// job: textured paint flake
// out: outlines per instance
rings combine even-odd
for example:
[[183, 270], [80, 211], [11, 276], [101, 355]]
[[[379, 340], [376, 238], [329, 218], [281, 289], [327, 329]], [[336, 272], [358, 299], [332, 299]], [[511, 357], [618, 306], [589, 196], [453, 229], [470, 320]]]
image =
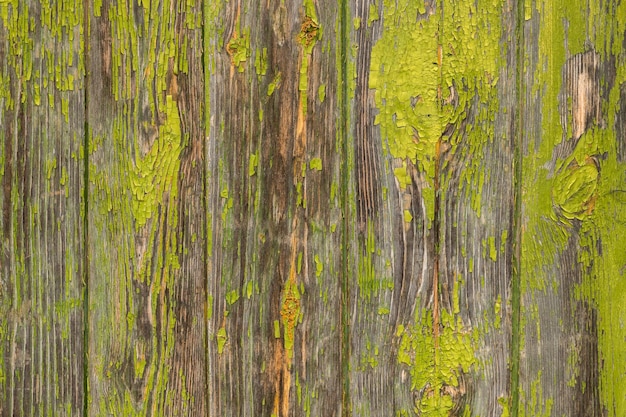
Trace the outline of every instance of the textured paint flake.
[[[626, 370], [617, 364], [626, 363], [626, 352], [624, 348], [626, 315], [623, 303], [626, 286], [623, 278], [626, 256], [618, 239], [626, 234], [626, 228], [622, 213], [626, 211], [626, 201], [620, 197], [626, 181], [624, 163], [618, 156], [617, 118], [624, 105], [619, 99], [620, 91], [626, 82], [626, 58], [622, 42], [626, 28], [626, 6], [625, 2], [591, 3], [587, 10], [574, 3], [563, 2], [556, 5], [549, 1], [537, 1], [534, 8], [528, 0], [525, 4], [525, 19], [538, 18], [540, 25], [538, 60], [535, 70], [532, 94], [542, 97], [542, 115], [541, 138], [523, 159], [523, 216], [525, 220], [522, 237], [522, 290], [532, 301], [533, 291], [545, 291], [548, 278], [546, 271], [566, 249], [568, 242], [579, 240], [578, 262], [583, 272], [583, 282], [572, 295], [575, 303], [580, 296], [598, 311], [598, 342], [601, 361], [600, 393], [604, 406], [611, 417], [626, 415], [626, 388], [620, 383], [626, 376]], [[587, 102], [592, 94], [600, 94], [601, 86], [589, 84], [598, 80], [584, 79], [586, 67], [581, 65], [570, 75], [564, 70], [572, 59], [587, 60], [588, 64], [600, 68], [606, 65], [616, 65], [615, 79], [610, 82], [599, 80], [608, 90], [608, 102], [602, 102], [601, 114], [583, 113], [589, 110], [581, 106], [573, 110], [572, 98], [563, 101], [563, 90], [574, 97], [586, 88]], [[531, 385], [531, 392], [521, 393], [520, 415], [549, 415], [553, 399], [545, 394], [540, 373]], [[575, 345], [568, 350], [570, 374], [569, 386], [575, 386], [578, 377]], [[556, 153], [555, 149], [564, 142], [573, 150], [569, 154]], [[578, 79], [572, 91], [564, 79], [565, 74]], [[531, 302], [525, 314], [531, 319], [535, 308]]]
[[[393, 157], [412, 162], [419, 170], [422, 193], [432, 196], [435, 183], [435, 168], [442, 150], [455, 147], [460, 137], [458, 125], [464, 119], [471, 100], [477, 96], [485, 103], [493, 103], [492, 110], [497, 111], [497, 104], [490, 93], [497, 80], [500, 50], [500, 1], [484, 1], [479, 3], [444, 1], [443, 7], [446, 12], [443, 17], [436, 8], [426, 8], [423, 2], [404, 0], [398, 2], [387, 0], [384, 4], [382, 37], [372, 49], [369, 85], [375, 92], [375, 101], [379, 111], [374, 123], [380, 125], [383, 141]], [[485, 132], [467, 136], [468, 140], [481, 144], [492, 138]], [[424, 198], [428, 216], [432, 220], [434, 216], [434, 198]], [[476, 171], [468, 167], [466, 181], [478, 184], [479, 178], [474, 178]], [[401, 184], [407, 183], [403, 175], [396, 175]], [[486, 120], [490, 115], [482, 115]]]

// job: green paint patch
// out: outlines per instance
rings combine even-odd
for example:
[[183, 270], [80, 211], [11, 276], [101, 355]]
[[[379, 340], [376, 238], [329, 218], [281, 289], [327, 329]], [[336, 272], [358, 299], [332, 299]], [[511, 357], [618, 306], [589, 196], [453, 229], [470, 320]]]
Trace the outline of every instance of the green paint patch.
[[278, 320], [274, 320], [274, 336], [277, 340], [278, 339], [281, 337], [280, 324]]
[[448, 417], [455, 406], [453, 397], [461, 390], [459, 380], [462, 373], [467, 373], [475, 363], [473, 340], [470, 332], [464, 329], [460, 317], [443, 309], [441, 313], [441, 328], [436, 340], [433, 331], [433, 319], [431, 311], [422, 311], [421, 315], [416, 315], [413, 325], [408, 326], [398, 325], [395, 336], [400, 339], [397, 359], [399, 363], [408, 367], [411, 377], [411, 389], [416, 395], [415, 412], [419, 415]]
[[248, 170], [248, 175], [253, 177], [256, 173], [256, 169], [258, 164], [258, 158], [257, 154], [251, 154], [249, 159]]
[[290, 361], [293, 357], [293, 352], [295, 332], [295, 328], [298, 322], [300, 313], [300, 294], [297, 285], [293, 280], [288, 280], [283, 291], [281, 311], [280, 312], [284, 335], [284, 347]]
[[379, 15], [378, 8], [377, 4], [373, 3], [370, 3], [368, 15], [368, 26], [369, 26], [375, 21], [379, 20], [380, 16]]
[[222, 354], [226, 343], [227, 341], [227, 335], [226, 331], [225, 326], [222, 326], [218, 331], [216, 338], [218, 353], [218, 354]]
[[239, 294], [240, 293], [236, 290], [230, 290], [226, 295], [226, 300], [229, 306], [230, 305], [231, 305], [238, 301], [240, 297]]
[[500, 329], [501, 327], [501, 321], [502, 303], [501, 294], [498, 294], [498, 296], [494, 306], [494, 328], [496, 329]]
[[366, 348], [363, 352], [360, 359], [360, 369], [365, 370], [369, 368], [372, 369], [376, 368], [378, 365], [378, 360], [379, 350], [377, 346], [372, 348], [370, 340], [366, 341]]
[[[500, 67], [501, 47], [500, 43], [502, 0], [487, 0], [471, 3], [446, 0], [440, 5], [446, 13], [429, 13], [423, 1], [384, 0], [384, 25], [381, 39], [372, 48], [369, 87], [375, 90], [375, 102], [379, 111], [374, 123], [380, 126], [383, 145], [393, 157], [405, 162], [409, 159], [418, 169], [422, 197], [430, 220], [434, 219], [434, 193], [436, 169], [443, 152], [454, 152], [461, 137], [468, 142], [474, 159], [484, 145], [493, 139], [493, 119], [499, 108], [495, 88]], [[480, 162], [472, 162], [463, 170], [463, 178], [469, 189], [478, 189], [478, 197], [474, 199], [473, 208], [479, 213], [483, 176], [480, 170]], [[488, 111], [480, 111], [473, 125], [485, 127], [474, 132], [462, 132], [458, 128], [467, 115], [468, 107], [477, 101]], [[402, 170], [396, 169], [395, 173], [401, 185], [409, 184]], [[370, 19], [376, 11], [370, 5]], [[441, 27], [455, 29], [441, 31]]]
[[166, 99], [166, 122], [159, 127], [159, 134], [158, 138], [144, 157], [140, 157], [141, 153], [136, 144], [134, 161], [129, 161], [130, 188], [133, 196], [132, 203], [132, 211], [137, 227], [142, 227], [157, 212], [158, 208], [164, 201], [165, 196], [172, 192], [176, 195], [178, 175], [180, 164], [179, 156], [182, 146], [182, 139], [179, 113], [177, 104], [169, 94]]
[[570, 220], [576, 219], [581, 220], [586, 216], [591, 213], [595, 205], [597, 185], [599, 174], [595, 162], [591, 161], [581, 166], [576, 162], [573, 161], [567, 168], [557, 174], [552, 191], [552, 195], [554, 203], [559, 209], [560, 214]]
[[497, 252], [495, 242], [495, 237], [491, 235], [488, 239], [489, 249], [489, 256], [492, 261], [497, 261]]
[[267, 92], [267, 96], [271, 96], [274, 92], [275, 90], [279, 88], [281, 84], [281, 80], [282, 76], [280, 72], [278, 72], [274, 77], [272, 81], [269, 83]]
[[320, 103], [323, 103], [325, 101], [326, 93], [326, 84], [321, 84], [318, 89], [318, 96]]
[[380, 252], [376, 250], [375, 236], [373, 226], [369, 221], [367, 224], [367, 234], [366, 239], [362, 248], [361, 256], [359, 256], [357, 282], [359, 290], [359, 297], [364, 300], [369, 301], [382, 290], [392, 290], [394, 287], [394, 281], [390, 278], [376, 276], [375, 258]]
[[[237, 68], [239, 72], [243, 72], [245, 68], [244, 64], [251, 55], [250, 42], [249, 28], [245, 28], [241, 34], [238, 29], [234, 32], [233, 36], [226, 46], [226, 50], [230, 57], [232, 65]], [[235, 26], [239, 27], [239, 23]]]
[[315, 255], [314, 258], [316, 269], [315, 273], [317, 277], [321, 276], [321, 275], [323, 271], [323, 264], [318, 255]]
[[310, 162], [309, 161], [309, 166], [311, 170], [315, 170], [320, 171], [322, 170], [322, 162], [321, 158], [317, 157], [316, 158], [312, 158]]
[[312, 51], [315, 44], [322, 38], [322, 31], [317, 16], [314, 3], [310, 0], [306, 0], [304, 4], [306, 13], [297, 37], [298, 43], [303, 47], [303, 56], [300, 64], [299, 79], [300, 102], [303, 114], [307, 113], [308, 87], [308, 69], [310, 62]]
[[394, 169], [394, 173], [397, 180], [400, 186], [401, 190], [403, 190], [408, 186], [411, 184], [411, 179], [407, 171], [406, 163], [407, 162], [403, 161], [403, 166]]
[[256, 52], [255, 65], [256, 72], [259, 77], [262, 76], [266, 75], [268, 66], [267, 61], [267, 48], [263, 48], [260, 52], [258, 51]]

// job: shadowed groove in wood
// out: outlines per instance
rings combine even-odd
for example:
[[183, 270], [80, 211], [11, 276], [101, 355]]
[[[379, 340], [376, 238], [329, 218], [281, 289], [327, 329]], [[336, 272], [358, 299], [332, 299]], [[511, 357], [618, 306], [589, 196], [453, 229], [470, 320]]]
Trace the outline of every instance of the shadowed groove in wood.
[[521, 316], [521, 258], [522, 192], [522, 181], [523, 167], [522, 163], [523, 147], [524, 105], [523, 99], [525, 90], [525, 86], [523, 78], [524, 42], [524, 8], [518, 1], [515, 16], [515, 56], [516, 60], [515, 75], [515, 103], [518, 108], [514, 122], [512, 139], [513, 157], [513, 178], [514, 200], [511, 210], [512, 237], [510, 245], [511, 251], [511, 329], [510, 352], [510, 397], [507, 401], [511, 411], [511, 417], [518, 417], [519, 413], [520, 348]]
[[[348, 153], [349, 149], [350, 129], [350, 116], [348, 90], [348, 59], [349, 43], [348, 18], [350, 11], [350, 1], [342, 0], [339, 3], [339, 57], [338, 72], [339, 83], [338, 102], [340, 109], [339, 134], [341, 162], [340, 167], [340, 204], [343, 210], [347, 211], [349, 194], [349, 182], [351, 170]], [[341, 417], [352, 417], [350, 365], [351, 361], [351, 337], [350, 318], [351, 310], [350, 305], [351, 297], [350, 292], [352, 275], [351, 270], [354, 266], [350, 261], [350, 253], [351, 237], [350, 223], [344, 219], [341, 223], [341, 271], [339, 275], [341, 282], [341, 316], [340, 320], [341, 330]]]

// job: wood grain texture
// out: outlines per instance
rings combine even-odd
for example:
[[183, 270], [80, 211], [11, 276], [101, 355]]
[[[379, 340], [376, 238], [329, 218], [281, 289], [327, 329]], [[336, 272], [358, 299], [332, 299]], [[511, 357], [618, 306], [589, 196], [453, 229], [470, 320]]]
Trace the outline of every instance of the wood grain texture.
[[626, 279], [626, 213], [626, 2], [617, 0], [574, 2], [539, 0], [349, 0], [255, 1], [105, 0], [90, 2], [0, 1], [0, 416], [63, 415], [98, 416], [626, 416]]
[[82, 48], [84, 44], [82, 4], [71, 1], [60, 2], [52, 8], [47, 2], [3, 2], [0, 6], [0, 180], [2, 186], [0, 193], [0, 242], [0, 416], [77, 415], [84, 409], [83, 281], [84, 277], [83, 216], [84, 175], [81, 151], [84, 138], [84, 105]]
[[517, 9], [505, 2], [483, 2], [477, 5], [427, 1], [423, 2], [356, 2], [354, 11], [355, 67], [353, 120], [354, 168], [354, 197], [358, 212], [357, 247], [352, 251], [357, 269], [350, 300], [355, 312], [351, 326], [351, 407], [355, 415], [500, 415], [510, 408], [509, 342], [511, 335], [510, 309], [511, 243], [513, 212], [513, 148], [516, 87], [516, 49], [508, 46], [514, 36]]
[[208, 210], [212, 243], [209, 249], [209, 366], [211, 415], [227, 416], [341, 415], [341, 404], [340, 273], [341, 269], [340, 144], [337, 133], [337, 75], [335, 63], [337, 51], [336, 25], [337, 11], [335, 2], [263, 2], [233, 1], [209, 13], [211, 55], [210, 88], [210, 133], [208, 149]]
[[620, 90], [624, 82], [623, 21], [625, 8], [616, 2], [591, 2], [578, 5], [537, 1], [526, 5], [523, 33], [524, 54], [521, 75], [524, 88], [520, 101], [523, 127], [521, 269], [522, 308], [521, 312], [520, 415], [583, 415], [587, 416], [620, 415], [624, 413], [624, 391], [608, 382], [624, 376], [624, 368], [615, 361], [621, 355], [615, 342], [623, 346], [624, 332], [616, 323], [624, 318], [624, 311], [615, 304], [624, 297], [622, 273], [626, 258], [616, 244], [615, 235], [624, 236], [620, 216], [605, 215], [624, 211], [624, 202], [618, 197], [624, 184], [624, 166], [619, 154], [624, 139], [618, 135], [620, 115]]
[[89, 415], [204, 415], [207, 411], [206, 357], [206, 292], [204, 188], [204, 155], [202, 39], [202, 10], [194, 3], [159, 1], [140, 4], [122, 1], [96, 4], [90, 11], [88, 68], [89, 260], [88, 296], [89, 300]]

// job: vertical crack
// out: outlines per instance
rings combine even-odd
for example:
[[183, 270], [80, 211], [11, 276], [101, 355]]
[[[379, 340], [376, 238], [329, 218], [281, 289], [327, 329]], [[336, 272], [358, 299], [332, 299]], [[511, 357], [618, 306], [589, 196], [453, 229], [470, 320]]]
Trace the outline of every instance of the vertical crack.
[[210, 102], [210, 85], [209, 81], [210, 63], [210, 54], [208, 50], [209, 36], [210, 38], [208, 21], [209, 17], [209, 1], [202, 2], [202, 33], [201, 37], [202, 41], [202, 62], [204, 95], [203, 120], [202, 118], [204, 137], [202, 150], [203, 172], [203, 183], [202, 188], [203, 196], [202, 200], [203, 216], [203, 228], [205, 237], [204, 244], [205, 248], [204, 265], [204, 283], [203, 287], [205, 296], [205, 305], [203, 319], [205, 324], [203, 345], [205, 350], [205, 358], [204, 381], [206, 389], [205, 398], [207, 406], [207, 411], [211, 410], [210, 381], [210, 366], [209, 345], [210, 341], [209, 332], [209, 315], [213, 313], [209, 311], [209, 296], [210, 292], [209, 283], [209, 272], [210, 264], [209, 260], [211, 256], [210, 247], [212, 236], [209, 236], [210, 231], [208, 220], [209, 206], [208, 181], [208, 164], [203, 161], [208, 161], [208, 154], [207, 143], [209, 139], [210, 131], [209, 116]]
[[350, 176], [348, 158], [348, 119], [349, 115], [348, 108], [348, 85], [347, 64], [349, 36], [348, 29], [348, 10], [349, 4], [348, 0], [341, 0], [339, 4], [340, 10], [340, 33], [339, 37], [340, 49], [340, 72], [341, 76], [338, 82], [340, 89], [339, 103], [340, 107], [340, 134], [342, 163], [341, 168], [341, 206], [343, 213], [342, 225], [341, 256], [342, 267], [341, 272], [341, 371], [341, 379], [343, 383], [342, 392], [342, 416], [347, 417], [351, 416], [350, 399], [350, 356], [349, 303], [350, 299], [349, 286], [349, 255], [348, 248], [351, 216], [347, 216], [346, 212], [350, 206], [348, 200], [348, 189]]

